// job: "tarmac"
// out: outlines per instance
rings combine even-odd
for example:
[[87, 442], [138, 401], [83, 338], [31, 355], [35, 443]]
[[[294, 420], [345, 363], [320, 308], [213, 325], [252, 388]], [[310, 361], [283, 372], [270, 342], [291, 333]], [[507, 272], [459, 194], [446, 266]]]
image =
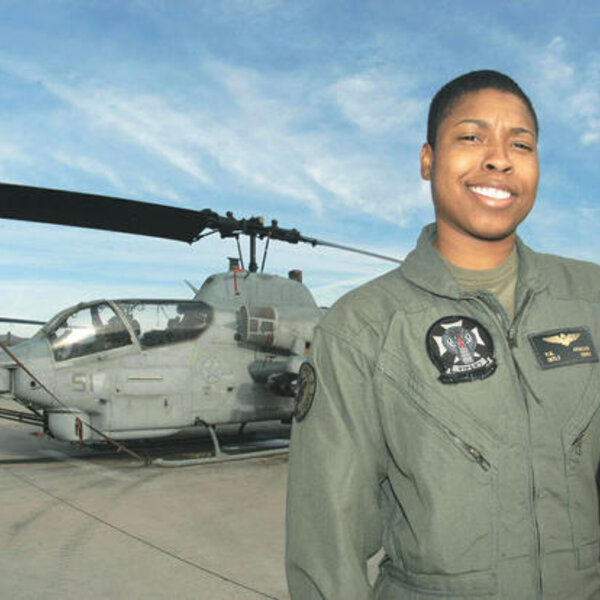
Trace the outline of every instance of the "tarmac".
[[[284, 569], [286, 479], [288, 466], [287, 453], [235, 461], [171, 468], [144, 466], [125, 455], [104, 455], [47, 437], [37, 437], [38, 427], [0, 420], [0, 599], [101, 600], [133, 599], [232, 600], [289, 599]], [[368, 572], [373, 582], [381, 553], [369, 561]], [[198, 441], [206, 450], [212, 446], [205, 431]], [[0, 407], [19, 408], [12, 402], [0, 399]]]
[[35, 438], [35, 427], [0, 420], [0, 599], [98, 599], [163, 598], [235, 600], [289, 599], [284, 572], [284, 522], [287, 455], [177, 468], [142, 466], [129, 458], [93, 459], [76, 447], [48, 438]]

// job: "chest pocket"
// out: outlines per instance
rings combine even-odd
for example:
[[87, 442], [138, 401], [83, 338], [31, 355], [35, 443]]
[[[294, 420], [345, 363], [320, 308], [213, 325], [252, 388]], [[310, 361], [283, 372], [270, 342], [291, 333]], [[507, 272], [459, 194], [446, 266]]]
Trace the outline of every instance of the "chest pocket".
[[578, 554], [578, 567], [583, 568], [599, 561], [598, 546], [600, 535], [598, 519], [598, 490], [596, 481], [600, 452], [600, 373], [597, 368], [580, 401], [566, 425], [562, 428], [561, 437], [565, 458], [565, 464], [568, 493], [569, 511], [573, 529], [574, 544]]
[[374, 380], [387, 443], [391, 457], [388, 475], [396, 505], [389, 509], [395, 512], [390, 540], [408, 573], [424, 574], [446, 573], [458, 576], [475, 571], [485, 572], [493, 568], [495, 561], [496, 515], [497, 443], [471, 417], [449, 409], [435, 391], [427, 386], [394, 354], [384, 351], [380, 357]]
[[[598, 315], [584, 313], [587, 307], [583, 306], [577, 311], [571, 307], [576, 322], [561, 322], [561, 329], [549, 329], [542, 313], [537, 323], [534, 315], [513, 352], [528, 389], [535, 398], [530, 407], [533, 441], [538, 450], [538, 466], [542, 465], [537, 478], [542, 487], [561, 484], [555, 491], [557, 510], [567, 508], [573, 545], [578, 555], [578, 565], [582, 568], [590, 565], [590, 560], [598, 561], [597, 545], [600, 538], [596, 476], [600, 454], [600, 370], [597, 359], [598, 330], [581, 326], [581, 322], [592, 323], [597, 321]], [[582, 550], [596, 544], [596, 551]]]

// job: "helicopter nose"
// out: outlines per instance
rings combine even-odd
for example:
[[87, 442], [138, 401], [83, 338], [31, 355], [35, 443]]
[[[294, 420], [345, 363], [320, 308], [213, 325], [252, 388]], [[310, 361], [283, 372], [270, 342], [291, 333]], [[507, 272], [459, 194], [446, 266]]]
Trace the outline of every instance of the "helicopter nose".
[[40, 409], [51, 408], [61, 404], [48, 390], [47, 385], [51, 388], [54, 381], [52, 364], [47, 345], [41, 340], [31, 339], [9, 347], [4, 346], [4, 352], [0, 357], [0, 395], [22, 402], [28, 403]]

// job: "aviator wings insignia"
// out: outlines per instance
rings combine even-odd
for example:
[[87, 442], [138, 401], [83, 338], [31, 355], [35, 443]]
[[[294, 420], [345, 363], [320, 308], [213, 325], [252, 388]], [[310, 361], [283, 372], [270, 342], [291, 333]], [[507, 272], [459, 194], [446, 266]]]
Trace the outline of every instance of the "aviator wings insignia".
[[568, 347], [574, 342], [579, 339], [582, 333], [569, 333], [569, 334], [560, 332], [559, 334], [548, 337], [544, 337], [543, 341], [553, 344], [559, 344]]

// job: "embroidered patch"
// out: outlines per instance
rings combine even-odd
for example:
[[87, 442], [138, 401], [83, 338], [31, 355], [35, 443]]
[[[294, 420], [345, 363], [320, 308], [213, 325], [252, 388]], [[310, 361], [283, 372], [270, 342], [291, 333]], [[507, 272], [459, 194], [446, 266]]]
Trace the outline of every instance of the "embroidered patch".
[[544, 369], [548, 369], [575, 364], [599, 362], [598, 355], [594, 346], [590, 331], [584, 327], [558, 329], [528, 336], [539, 364]]
[[429, 357], [440, 372], [439, 380], [443, 383], [456, 383], [484, 379], [493, 374], [497, 366], [493, 353], [493, 341], [488, 331], [479, 323], [473, 319], [463, 316], [449, 316], [438, 320], [429, 328], [426, 341]]
[[300, 368], [298, 376], [294, 415], [297, 422], [302, 421], [308, 413], [312, 405], [316, 391], [317, 382], [315, 369], [310, 363], [304, 362]]

